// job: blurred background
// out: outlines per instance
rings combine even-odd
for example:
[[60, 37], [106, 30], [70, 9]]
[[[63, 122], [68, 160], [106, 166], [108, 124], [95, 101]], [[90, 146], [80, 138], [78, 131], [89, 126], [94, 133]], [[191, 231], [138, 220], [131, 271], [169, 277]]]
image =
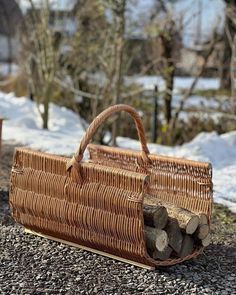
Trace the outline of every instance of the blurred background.
[[[73, 0], [44, 1], [28, 0], [0, 0], [0, 91], [6, 93], [13, 92], [16, 97], [28, 97], [35, 102], [41, 119], [40, 128], [48, 129], [50, 118], [50, 103], [69, 108], [88, 123], [100, 112], [110, 105], [118, 103], [127, 103], [138, 109], [145, 125], [149, 142], [171, 145], [181, 144], [191, 140], [202, 131], [215, 131], [219, 134], [231, 131], [236, 129], [236, 96], [234, 83], [236, 60], [236, 1], [224, 0]], [[119, 125], [120, 118], [112, 119], [96, 134], [96, 141], [105, 144], [116, 143], [116, 136], [125, 136], [136, 139], [137, 135], [133, 125], [129, 119], [123, 120]]]

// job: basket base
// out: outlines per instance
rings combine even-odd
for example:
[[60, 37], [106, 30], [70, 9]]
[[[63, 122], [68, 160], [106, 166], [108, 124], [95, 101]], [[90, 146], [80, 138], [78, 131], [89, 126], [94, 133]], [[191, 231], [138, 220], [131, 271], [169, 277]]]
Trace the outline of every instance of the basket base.
[[54, 237], [47, 235], [42, 233], [36, 232], [27, 228], [25, 228], [25, 233], [31, 234], [48, 239], [64, 244], [74, 247], [91, 252], [97, 254], [113, 259], [139, 267], [150, 270], [154, 270], [156, 268], [154, 267], [140, 263], [130, 260], [117, 256], [101, 251], [91, 248], [84, 246], [71, 242]]

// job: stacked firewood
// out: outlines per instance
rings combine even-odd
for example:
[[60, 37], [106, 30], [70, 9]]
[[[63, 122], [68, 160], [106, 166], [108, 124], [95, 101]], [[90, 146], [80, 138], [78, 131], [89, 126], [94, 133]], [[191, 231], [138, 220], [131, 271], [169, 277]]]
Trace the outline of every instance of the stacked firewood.
[[185, 209], [181, 208], [169, 203], [165, 203], [151, 196], [145, 195], [143, 210], [145, 229], [146, 244], [149, 255], [154, 259], [159, 260], [165, 260], [176, 257], [183, 258], [191, 254], [196, 246], [201, 245], [205, 247], [210, 244], [210, 229], [207, 215], [202, 213], [199, 214], [195, 214]]

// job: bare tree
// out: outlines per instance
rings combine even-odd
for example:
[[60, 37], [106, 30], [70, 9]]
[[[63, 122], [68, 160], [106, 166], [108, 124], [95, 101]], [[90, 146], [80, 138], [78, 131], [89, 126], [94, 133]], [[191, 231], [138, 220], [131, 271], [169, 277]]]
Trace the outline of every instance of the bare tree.
[[48, 129], [49, 109], [49, 104], [52, 99], [54, 83], [54, 81], [59, 65], [59, 53], [57, 39], [53, 31], [49, 26], [50, 9], [48, 0], [45, 3], [41, 8], [35, 8], [33, 0], [29, 0], [30, 6], [30, 10], [25, 20], [22, 34], [23, 52], [23, 66], [28, 78], [31, 91], [35, 100], [36, 100], [39, 112], [43, 122], [42, 126], [44, 129]]
[[236, 0], [224, 0], [225, 4], [226, 4], [225, 11], [225, 22], [224, 26], [223, 43], [222, 58], [221, 62], [220, 79], [220, 88], [223, 89], [231, 89], [231, 77], [230, 70], [231, 66], [232, 46], [232, 40], [233, 40], [236, 28], [236, 24], [234, 20], [234, 15], [236, 11]]
[[161, 75], [165, 82], [165, 91], [163, 96], [164, 104], [164, 109], [166, 124], [168, 125], [172, 117], [172, 95], [174, 84], [174, 77], [176, 68], [177, 58], [176, 53], [180, 50], [182, 42], [181, 33], [181, 29], [176, 21], [175, 17], [171, 10], [168, 6], [168, 2], [161, 0], [157, 0], [155, 4], [155, 8], [153, 11], [148, 29], [150, 32], [150, 36], [152, 47], [152, 54], [154, 61], [159, 53], [160, 57], [159, 62], [154, 65], [155, 72]]
[[199, 69], [198, 72], [194, 78], [193, 81], [188, 89], [187, 88], [181, 99], [178, 106], [173, 115], [169, 125], [169, 142], [173, 142], [175, 128], [176, 128], [177, 121], [181, 112], [183, 111], [184, 107], [185, 104], [187, 100], [192, 94], [199, 79], [202, 75], [207, 65], [207, 63], [215, 47], [215, 44], [219, 41], [216, 37], [214, 33], [211, 41], [204, 57], [202, 64]]
[[[116, 0], [118, 1], [113, 1], [112, 10], [113, 12], [115, 28], [114, 41], [113, 49], [114, 53], [114, 75], [113, 100], [113, 104], [117, 104], [121, 102], [121, 86], [123, 83], [122, 78], [123, 80], [123, 75], [122, 71], [123, 63], [122, 65], [123, 59], [124, 40], [125, 26], [125, 16], [126, 4], [126, 0]], [[119, 121], [119, 115], [117, 120], [113, 122], [112, 131], [112, 144], [115, 145], [116, 143], [117, 132]]]

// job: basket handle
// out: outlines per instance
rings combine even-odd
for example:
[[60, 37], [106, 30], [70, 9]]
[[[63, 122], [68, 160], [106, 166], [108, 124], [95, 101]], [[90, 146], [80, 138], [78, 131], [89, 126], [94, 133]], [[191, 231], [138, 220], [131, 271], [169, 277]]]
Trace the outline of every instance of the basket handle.
[[82, 161], [84, 152], [86, 148], [99, 126], [109, 117], [114, 114], [119, 112], [124, 111], [130, 114], [133, 119], [135, 123], [138, 134], [139, 140], [141, 144], [141, 157], [144, 162], [147, 163], [150, 161], [148, 157], [149, 151], [147, 145], [144, 128], [140, 117], [136, 110], [132, 107], [128, 105], [122, 104], [117, 104], [119, 105], [114, 105], [108, 108], [99, 114], [92, 122], [88, 128], [84, 136], [83, 136], [77, 151], [70, 161], [68, 162], [67, 167], [67, 171], [71, 172], [72, 178], [76, 181], [82, 181], [81, 176], [79, 172], [79, 163]]

